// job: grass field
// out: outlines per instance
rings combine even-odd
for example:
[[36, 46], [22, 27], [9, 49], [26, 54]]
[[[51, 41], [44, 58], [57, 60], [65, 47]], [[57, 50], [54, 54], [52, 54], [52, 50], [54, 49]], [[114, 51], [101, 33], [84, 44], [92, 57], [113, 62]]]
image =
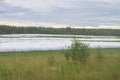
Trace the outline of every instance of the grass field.
[[[64, 56], [64, 53], [68, 52], [63, 50], [53, 51], [38, 51], [20, 52], [6, 52], [0, 53], [0, 80], [120, 80], [120, 49], [94, 49], [92, 50], [91, 51], [90, 56], [86, 64], [76, 63], [76, 64], [71, 61], [69, 62], [67, 62]], [[99, 52], [102, 55], [100, 56], [99, 57]]]

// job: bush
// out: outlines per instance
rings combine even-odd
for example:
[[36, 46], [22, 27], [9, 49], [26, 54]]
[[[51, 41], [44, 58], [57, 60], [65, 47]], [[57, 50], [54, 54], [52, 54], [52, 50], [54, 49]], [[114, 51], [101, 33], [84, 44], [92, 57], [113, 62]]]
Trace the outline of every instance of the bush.
[[49, 57], [48, 58], [48, 65], [50, 66], [54, 66], [56, 63], [55, 57], [53, 55]]
[[70, 47], [65, 55], [66, 59], [66, 60], [70, 61], [68, 60], [72, 59], [72, 61], [77, 62], [81, 62], [79, 63], [85, 64], [87, 62], [89, 55], [90, 49], [88, 45], [83, 43], [78, 40], [74, 39]]
[[104, 60], [104, 53], [103, 55], [101, 51], [97, 51], [96, 56], [96, 61], [99, 62], [103, 62]]

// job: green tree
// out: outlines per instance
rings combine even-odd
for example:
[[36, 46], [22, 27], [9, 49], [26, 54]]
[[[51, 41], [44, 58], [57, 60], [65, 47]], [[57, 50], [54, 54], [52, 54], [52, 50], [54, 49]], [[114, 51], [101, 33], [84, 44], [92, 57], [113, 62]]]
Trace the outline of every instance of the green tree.
[[65, 55], [66, 59], [69, 61], [71, 57], [72, 61], [77, 62], [77, 61], [83, 64], [85, 64], [87, 61], [89, 56], [90, 50], [90, 49], [88, 45], [83, 43], [78, 40], [74, 39], [76, 40], [73, 40], [73, 42], [69, 49], [68, 50], [68, 51]]

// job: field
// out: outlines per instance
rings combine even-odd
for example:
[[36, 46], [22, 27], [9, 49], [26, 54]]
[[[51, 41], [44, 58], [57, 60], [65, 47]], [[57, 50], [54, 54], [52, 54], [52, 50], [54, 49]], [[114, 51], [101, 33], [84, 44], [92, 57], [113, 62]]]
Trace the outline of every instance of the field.
[[39, 51], [19, 52], [1, 52], [0, 55], [0, 80], [120, 80], [120, 49], [92, 49], [90, 52], [90, 56], [86, 64], [77, 63], [73, 63], [72, 61], [69, 62], [66, 60], [64, 54], [68, 51], [63, 50], [59, 50]]

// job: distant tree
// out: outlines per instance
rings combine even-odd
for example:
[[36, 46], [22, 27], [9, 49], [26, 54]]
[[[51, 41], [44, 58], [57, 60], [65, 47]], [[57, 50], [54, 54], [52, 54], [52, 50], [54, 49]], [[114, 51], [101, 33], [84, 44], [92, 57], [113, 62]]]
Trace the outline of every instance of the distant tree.
[[84, 29], [86, 28], [82, 29], [77, 29], [68, 27], [66, 28], [52, 28], [38, 27], [26, 27], [20, 26], [20, 27], [5, 25], [0, 25], [0, 34], [62, 34], [77, 35], [98, 35], [99, 37], [99, 35], [103, 36], [101, 35], [106, 36], [120, 36], [120, 30], [118, 29], [119, 30], [115, 29], [114, 30], [112, 29]]

